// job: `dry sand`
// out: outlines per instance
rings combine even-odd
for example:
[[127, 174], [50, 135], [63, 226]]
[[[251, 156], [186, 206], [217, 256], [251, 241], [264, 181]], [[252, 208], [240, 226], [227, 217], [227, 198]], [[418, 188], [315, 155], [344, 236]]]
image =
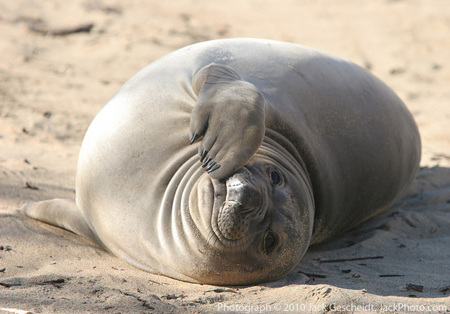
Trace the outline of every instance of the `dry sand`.
[[[195, 0], [170, 1], [30, 0], [0, 1], [0, 306], [4, 311], [59, 312], [117, 312], [188, 311], [196, 312], [268, 310], [272, 312], [314, 310], [325, 312], [332, 309], [357, 310], [434, 310], [425, 306], [441, 306], [440, 311], [450, 310], [450, 12], [447, 0], [344, 0], [340, 1], [274, 0], [239, 0], [217, 1]], [[277, 282], [246, 287], [223, 288], [185, 283], [140, 271], [73, 234], [26, 218], [17, 211], [26, 202], [58, 197], [73, 198], [77, 155], [85, 130], [99, 109], [128, 78], [151, 61], [178, 48], [200, 41], [228, 37], [256, 37], [288, 41], [316, 47], [345, 57], [369, 69], [394, 89], [407, 104], [419, 125], [423, 143], [422, 169], [407, 195], [389, 211], [329, 244], [312, 248], [289, 276]], [[86, 24], [94, 23], [91, 32], [57, 36], [59, 30]]]

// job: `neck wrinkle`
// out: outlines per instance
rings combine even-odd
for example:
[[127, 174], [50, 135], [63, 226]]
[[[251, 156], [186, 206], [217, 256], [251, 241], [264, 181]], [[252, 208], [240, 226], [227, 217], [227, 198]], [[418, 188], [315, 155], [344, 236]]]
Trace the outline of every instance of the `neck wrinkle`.
[[[196, 253], [194, 249], [198, 244], [198, 239], [196, 239], [196, 231], [189, 210], [189, 195], [195, 183], [204, 172], [200, 165], [197, 153], [198, 147], [188, 146], [186, 152], [179, 158], [186, 161], [174, 167], [174, 173], [169, 182], [165, 190], [156, 221], [156, 229], [158, 236], [159, 247], [161, 248], [165, 256], [160, 259], [164, 266], [170, 268], [174, 261], [187, 258]], [[174, 270], [179, 273], [179, 268]], [[185, 255], [182, 259], [179, 255]]]

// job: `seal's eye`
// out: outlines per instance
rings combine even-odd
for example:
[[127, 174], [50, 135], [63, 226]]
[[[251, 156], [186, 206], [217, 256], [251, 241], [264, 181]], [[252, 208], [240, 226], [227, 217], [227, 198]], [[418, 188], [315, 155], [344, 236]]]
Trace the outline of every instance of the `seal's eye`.
[[278, 237], [273, 231], [269, 230], [267, 232], [264, 237], [263, 244], [263, 249], [266, 254], [269, 254], [275, 249], [279, 242]]
[[281, 175], [277, 171], [272, 169], [270, 172], [270, 176], [271, 184], [275, 186], [280, 184], [281, 182]]

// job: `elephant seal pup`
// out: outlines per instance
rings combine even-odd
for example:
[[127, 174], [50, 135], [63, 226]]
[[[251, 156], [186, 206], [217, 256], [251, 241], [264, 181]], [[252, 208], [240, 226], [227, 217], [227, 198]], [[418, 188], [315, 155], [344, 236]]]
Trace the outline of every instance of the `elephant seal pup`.
[[334, 237], [387, 208], [405, 192], [416, 174], [420, 158], [420, 140], [417, 127], [410, 113], [394, 92], [368, 72], [344, 59], [295, 44], [255, 39], [228, 39], [200, 43], [176, 51], [152, 63], [131, 78], [112, 98], [97, 115], [88, 129], [81, 148], [77, 170], [76, 203], [64, 200], [45, 201], [24, 206], [27, 215], [85, 236], [102, 245], [114, 254], [144, 270], [191, 282], [225, 285], [241, 285], [275, 280], [287, 274], [300, 260], [309, 246]]

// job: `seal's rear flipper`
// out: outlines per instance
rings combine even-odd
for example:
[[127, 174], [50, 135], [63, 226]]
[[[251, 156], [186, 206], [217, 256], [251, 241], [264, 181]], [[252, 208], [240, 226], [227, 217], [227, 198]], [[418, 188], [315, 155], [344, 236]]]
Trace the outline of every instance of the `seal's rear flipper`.
[[22, 211], [28, 216], [35, 219], [70, 231], [87, 238], [97, 244], [101, 245], [101, 241], [99, 239], [89, 226], [86, 221], [83, 215], [77, 206], [74, 201], [62, 199], [53, 199], [55, 200], [50, 200], [26, 204], [22, 207]]

